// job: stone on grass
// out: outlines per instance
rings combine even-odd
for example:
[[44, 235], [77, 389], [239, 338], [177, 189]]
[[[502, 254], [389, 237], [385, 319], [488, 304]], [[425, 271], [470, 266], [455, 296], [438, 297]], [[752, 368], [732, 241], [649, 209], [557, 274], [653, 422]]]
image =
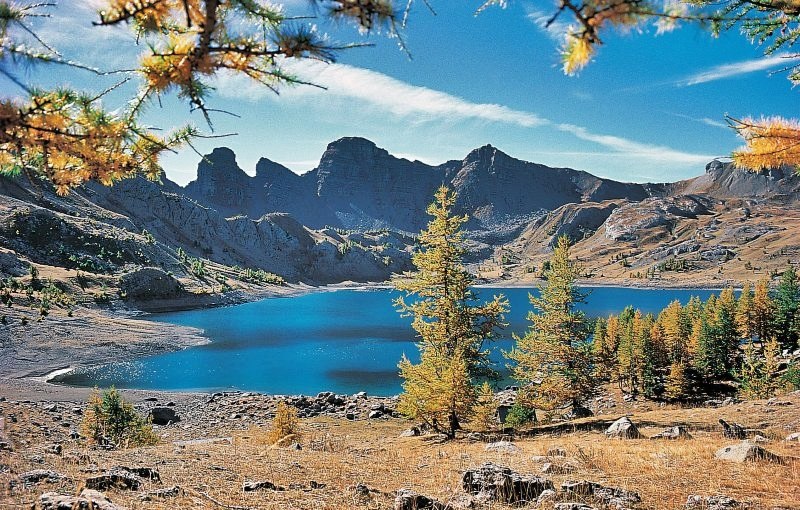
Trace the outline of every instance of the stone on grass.
[[150, 411], [149, 415], [153, 424], [162, 426], [180, 421], [180, 417], [176, 414], [175, 410], [169, 407], [155, 407]]
[[511, 454], [515, 454], [521, 452], [520, 448], [511, 442], [507, 441], [500, 441], [498, 442], [489, 443], [485, 446], [485, 450], [495, 452]]
[[125, 490], [130, 490], [134, 491], [139, 490], [142, 484], [142, 479], [136, 474], [124, 469], [116, 468], [94, 477], [88, 478], [85, 482], [85, 487], [89, 489], [102, 491], [114, 488]]
[[492, 463], [485, 463], [478, 467], [465, 471], [462, 477], [462, 486], [465, 492], [472, 494], [489, 501], [497, 501], [503, 503], [512, 504], [535, 501], [545, 490], [553, 490], [554, 486], [551, 480], [531, 475], [520, 474], [507, 467], [499, 466]]
[[50, 483], [59, 482], [66, 477], [62, 474], [51, 470], [37, 469], [20, 474], [18, 478], [22, 485], [26, 487], [37, 484], [44, 481]]
[[790, 442], [800, 442], [800, 432], [796, 432], [789, 435], [785, 438], [785, 441]]
[[685, 507], [686, 510], [735, 510], [741, 508], [741, 504], [732, 498], [722, 495], [705, 496], [695, 495], [689, 495]]
[[123, 508], [112, 503], [110, 499], [103, 493], [89, 489], [84, 489], [79, 496], [65, 495], [54, 492], [43, 493], [32, 507], [35, 510], [124, 510]]
[[722, 419], [719, 419], [719, 422], [723, 429], [723, 437], [729, 439], [746, 439], [746, 433], [743, 426], [737, 423], [729, 423]]
[[152, 501], [155, 499], [165, 499], [179, 496], [183, 491], [179, 486], [173, 486], [171, 487], [154, 490], [149, 491], [139, 497], [140, 501]]
[[415, 437], [420, 435], [420, 429], [415, 426], [405, 430], [401, 433], [399, 437]]
[[567, 455], [567, 450], [562, 447], [552, 447], [552, 448], [547, 449], [546, 456], [551, 457], [566, 457]]
[[393, 506], [393, 510], [443, 510], [447, 507], [436, 500], [426, 496], [419, 494], [411, 489], [404, 489], [397, 490]]
[[759, 446], [748, 441], [743, 441], [740, 443], [727, 446], [720, 449], [715, 453], [715, 458], [721, 460], [740, 463], [749, 462], [762, 461], [778, 463], [783, 463], [783, 459], [779, 456], [766, 450]]
[[596, 510], [596, 508], [579, 502], [561, 502], [563, 503], [558, 503], [554, 505], [553, 510]]
[[260, 490], [285, 491], [285, 488], [277, 485], [270, 481], [257, 481], [253, 482], [244, 482], [243, 487], [243, 492], [250, 492]]
[[670, 427], [655, 435], [649, 438], [655, 440], [661, 439], [670, 440], [677, 440], [681, 439], [685, 440], [692, 439], [692, 437], [685, 426], [681, 425]]
[[638, 429], [628, 417], [622, 417], [616, 421], [605, 431], [605, 435], [611, 438], [626, 439], [638, 439], [643, 437]]

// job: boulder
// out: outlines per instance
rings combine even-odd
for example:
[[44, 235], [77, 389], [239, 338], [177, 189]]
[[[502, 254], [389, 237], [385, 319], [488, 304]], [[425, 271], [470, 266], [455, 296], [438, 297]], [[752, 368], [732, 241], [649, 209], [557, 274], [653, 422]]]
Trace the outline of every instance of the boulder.
[[737, 423], [729, 423], [722, 419], [719, 419], [719, 422], [723, 429], [723, 437], [730, 439], [745, 439], [746, 435], [744, 427]]
[[715, 459], [741, 463], [746, 462], [762, 461], [778, 463], [783, 463], [783, 459], [779, 456], [766, 450], [759, 446], [748, 441], [743, 441], [740, 443], [727, 446], [720, 449], [715, 453]]
[[415, 426], [405, 430], [401, 433], [399, 437], [415, 437], [420, 435], [420, 431], [418, 427]]
[[511, 442], [507, 441], [500, 441], [498, 442], [488, 443], [485, 447], [486, 451], [496, 452], [510, 454], [515, 454], [521, 452], [520, 448]]
[[25, 487], [37, 484], [44, 481], [45, 482], [52, 483], [59, 482], [66, 477], [62, 474], [51, 470], [37, 469], [20, 474], [18, 478], [19, 482]]
[[591, 497], [608, 507], [615, 508], [628, 508], [641, 502], [641, 498], [638, 493], [615, 487], [607, 487], [592, 481], [583, 480], [581, 481], [569, 481], [562, 483], [561, 487], [564, 492], [586, 497]]
[[419, 494], [410, 489], [399, 489], [396, 494], [393, 506], [393, 510], [445, 510], [446, 506], [432, 498]]
[[121, 507], [116, 505], [103, 493], [89, 489], [84, 489], [79, 496], [65, 495], [53, 492], [45, 493], [41, 495], [33, 506], [33, 510], [125, 510]]
[[251, 492], [259, 490], [286, 491], [287, 490], [283, 487], [275, 485], [272, 481], [256, 481], [254, 482], [244, 482], [243, 487], [243, 492]]
[[171, 487], [154, 490], [149, 491], [139, 497], [140, 501], [152, 501], [155, 499], [165, 499], [180, 496], [184, 491], [178, 486], [173, 486]]
[[686, 510], [734, 510], [742, 508], [741, 504], [732, 498], [722, 495], [705, 496], [695, 495], [689, 495], [685, 507]]
[[785, 441], [790, 442], [800, 442], [800, 432], [796, 432], [789, 435], [785, 438]]
[[462, 486], [465, 492], [478, 496], [489, 501], [497, 501], [502, 503], [513, 504], [535, 501], [546, 489], [554, 490], [554, 485], [550, 480], [530, 475], [524, 475], [516, 472], [506, 467], [496, 465], [492, 463], [485, 463], [478, 467], [465, 471], [462, 477]]
[[681, 425], [670, 427], [651, 437], [650, 439], [655, 440], [661, 439], [670, 440], [677, 440], [682, 439], [687, 440], [692, 438], [686, 427]]
[[627, 439], [638, 439], [643, 437], [643, 436], [638, 429], [628, 417], [622, 417], [616, 421], [605, 431], [605, 435], [610, 438]]
[[180, 421], [180, 418], [175, 411], [175, 410], [169, 407], [155, 407], [150, 411], [149, 416], [153, 424], [162, 426]]
[[579, 502], [561, 502], [563, 503], [558, 503], [554, 505], [553, 509], [556, 510], [597, 510], [596, 508]]
[[139, 490], [142, 484], [142, 479], [137, 475], [124, 469], [115, 468], [95, 477], [88, 478], [85, 482], [85, 487], [89, 489], [102, 491], [112, 488], [116, 488], [122, 490], [130, 490], [134, 491]]

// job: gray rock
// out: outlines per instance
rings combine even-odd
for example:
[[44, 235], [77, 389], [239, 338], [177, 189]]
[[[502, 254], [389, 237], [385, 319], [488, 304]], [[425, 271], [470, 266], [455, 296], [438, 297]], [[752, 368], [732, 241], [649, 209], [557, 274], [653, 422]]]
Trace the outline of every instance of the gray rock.
[[37, 484], [41, 482], [53, 483], [58, 482], [64, 479], [65, 475], [52, 470], [38, 469], [19, 474], [18, 481], [25, 487]]
[[785, 441], [790, 442], [800, 442], [800, 432], [796, 432], [789, 435], [785, 438]]
[[643, 436], [636, 427], [627, 416], [621, 418], [616, 421], [605, 431], [605, 435], [610, 438], [627, 439], [641, 439]]
[[536, 501], [537, 508], [546, 502], [553, 501], [557, 498], [557, 491], [550, 489], [545, 489], [539, 496]]
[[53, 492], [43, 493], [37, 500], [33, 506], [33, 510], [124, 510], [123, 507], [113, 504], [111, 500], [103, 493], [89, 489], [85, 489], [77, 496], [65, 495]]
[[179, 496], [184, 491], [178, 486], [173, 486], [171, 487], [154, 490], [149, 491], [141, 495], [139, 498], [142, 501], [152, 501], [158, 499], [165, 499]]
[[261, 490], [281, 491], [285, 491], [285, 488], [277, 485], [270, 481], [256, 481], [254, 482], [244, 482], [243, 487], [243, 492], [249, 492]]
[[748, 441], [743, 441], [740, 443], [727, 446], [720, 449], [715, 453], [715, 458], [721, 460], [740, 463], [747, 462], [763, 461], [777, 463], [783, 463], [783, 459], [779, 456], [764, 449], [763, 448]]
[[510, 454], [518, 454], [521, 450], [520, 448], [511, 442], [507, 441], [500, 441], [496, 442], [490, 443], [485, 446], [486, 451], [496, 452]]
[[162, 426], [180, 421], [180, 418], [174, 409], [169, 407], [154, 407], [149, 414], [153, 424]]
[[704, 496], [696, 495], [689, 495], [685, 507], [686, 510], [736, 510], [742, 508], [741, 504], [734, 499], [723, 495]]
[[553, 508], [555, 510], [597, 510], [596, 508], [579, 502], [562, 502], [560, 503], [556, 503]]
[[693, 438], [684, 425], [679, 425], [668, 428], [661, 432], [651, 437], [650, 439], [655, 440], [661, 439], [670, 440], [675, 440], [682, 439], [687, 440]]
[[116, 488], [122, 490], [127, 490], [138, 491], [142, 484], [142, 479], [137, 475], [124, 469], [114, 469], [97, 476], [88, 478], [85, 482], [85, 487], [89, 489], [104, 491], [112, 488]]
[[401, 433], [399, 437], [415, 437], [420, 435], [420, 431], [418, 427], [415, 426], [405, 430]]
[[370, 419], [377, 419], [382, 417], [383, 415], [382, 411], [377, 410], [373, 410], [369, 412], [368, 417]]
[[478, 467], [465, 471], [462, 477], [462, 486], [465, 492], [492, 501], [497, 501], [502, 503], [513, 504], [535, 501], [546, 489], [554, 490], [554, 485], [550, 480], [530, 475], [524, 475], [516, 472], [506, 467], [496, 465], [492, 463], [485, 463]]
[[404, 488], [397, 490], [393, 505], [393, 510], [445, 510], [446, 506], [432, 498], [419, 494], [413, 490]]
[[719, 419], [719, 422], [723, 429], [723, 437], [730, 439], [746, 439], [746, 433], [744, 427], [737, 423], [729, 423], [722, 419]]

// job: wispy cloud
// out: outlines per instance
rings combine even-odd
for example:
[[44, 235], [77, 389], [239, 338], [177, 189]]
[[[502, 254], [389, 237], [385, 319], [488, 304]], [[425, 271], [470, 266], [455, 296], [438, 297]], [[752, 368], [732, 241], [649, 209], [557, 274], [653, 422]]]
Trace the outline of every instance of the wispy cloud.
[[695, 122], [722, 129], [730, 130], [730, 126], [724, 122], [706, 117], [701, 117], [699, 118], [684, 114], [672, 112], [663, 112], [672, 116], [681, 118]]
[[[316, 60], [288, 61], [284, 67], [289, 72], [305, 80], [326, 88], [327, 90], [305, 86], [285, 89], [282, 93], [284, 97], [296, 95], [304, 96], [322, 94], [329, 98], [333, 96], [358, 100], [398, 116], [411, 117], [421, 120], [462, 120], [471, 119], [512, 124], [524, 127], [540, 126], [546, 121], [534, 114], [513, 109], [502, 105], [472, 102], [456, 96], [428, 88], [409, 84], [378, 72], [342, 64], [326, 64]], [[253, 99], [259, 99], [273, 94], [269, 90], [256, 84], [250, 86], [244, 85], [236, 78], [226, 75], [216, 84], [221, 96], [240, 97], [244, 94]]]
[[598, 144], [610, 150], [645, 159], [688, 164], [699, 164], [706, 163], [715, 157], [714, 155], [697, 154], [680, 151], [667, 147], [642, 143], [616, 136], [593, 133], [583, 127], [570, 124], [556, 124], [556, 129], [573, 135], [580, 139]]
[[[287, 66], [288, 70], [303, 79], [324, 86], [327, 90], [306, 86], [287, 89], [282, 95], [282, 101], [295, 97], [305, 99], [317, 95], [329, 99], [335, 97], [362, 102], [394, 115], [415, 120], [424, 119], [430, 121], [476, 120], [508, 124], [524, 128], [548, 128], [573, 135], [579, 139], [594, 143], [621, 156], [643, 160], [689, 164], [707, 163], [714, 155], [689, 153], [666, 147], [642, 143], [616, 136], [595, 133], [584, 127], [571, 124], [557, 123], [531, 112], [516, 110], [503, 105], [472, 102], [447, 93], [406, 83], [378, 72], [341, 64], [326, 64], [314, 61], [302, 61]], [[249, 97], [252, 101], [275, 95], [265, 87], [248, 83], [237, 77], [223, 75], [216, 83], [219, 93], [224, 96], [234, 98]]]
[[799, 54], [782, 53], [772, 56], [716, 66], [707, 70], [687, 77], [677, 82], [678, 85], [685, 86], [691, 86], [759, 71], [763, 71], [781, 66], [795, 65], [800, 58]]

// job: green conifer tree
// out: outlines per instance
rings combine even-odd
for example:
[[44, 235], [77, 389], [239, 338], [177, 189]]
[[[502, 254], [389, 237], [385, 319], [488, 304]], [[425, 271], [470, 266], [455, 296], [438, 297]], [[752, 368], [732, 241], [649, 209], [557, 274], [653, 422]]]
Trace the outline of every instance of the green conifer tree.
[[[488, 302], [480, 303], [471, 287], [475, 278], [463, 268], [462, 259], [465, 253], [461, 228], [467, 218], [451, 214], [456, 197], [444, 186], [437, 190], [434, 201], [426, 210], [433, 218], [419, 236], [420, 249], [412, 257], [416, 272], [394, 279], [395, 288], [406, 294], [395, 301], [395, 305], [402, 314], [413, 317], [412, 327], [417, 331], [421, 362], [414, 364], [404, 356], [399, 365], [404, 390], [397, 408], [409, 417], [420, 419], [435, 430], [452, 438], [460, 427], [461, 421], [470, 417], [477, 398], [476, 379], [493, 373], [484, 344], [496, 337], [498, 328], [503, 327], [503, 314], [508, 310], [507, 301], [501, 295]], [[412, 303], [405, 300], [410, 296], [417, 298]]]
[[586, 342], [589, 334], [585, 315], [574, 307], [585, 299], [574, 284], [581, 270], [569, 257], [569, 239], [563, 235], [558, 240], [545, 275], [547, 280], [540, 288], [540, 298], [531, 297], [531, 302], [536, 311], [529, 312], [530, 328], [524, 336], [516, 338], [515, 347], [505, 355], [516, 364], [511, 367], [513, 377], [521, 383], [520, 399], [530, 406], [548, 411], [579, 404], [592, 396], [596, 390], [596, 384], [592, 372], [591, 346]]
[[800, 323], [798, 319], [798, 310], [800, 306], [800, 286], [798, 282], [797, 275], [793, 267], [789, 266], [783, 274], [774, 296], [774, 304], [772, 326], [772, 330], [783, 349], [794, 349], [798, 344], [798, 338], [800, 338]]

